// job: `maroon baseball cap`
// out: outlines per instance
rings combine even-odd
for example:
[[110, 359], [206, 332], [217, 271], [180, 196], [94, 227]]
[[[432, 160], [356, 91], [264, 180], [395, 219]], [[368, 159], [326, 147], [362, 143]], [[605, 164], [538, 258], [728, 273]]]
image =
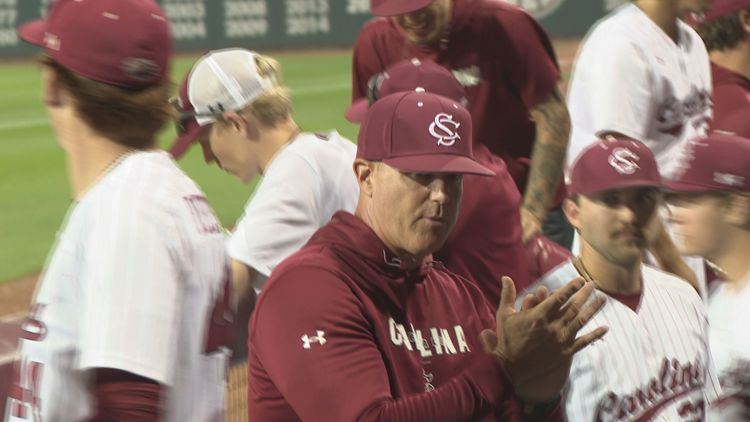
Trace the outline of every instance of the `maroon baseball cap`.
[[431, 4], [434, 0], [371, 0], [371, 11], [375, 16], [387, 17], [400, 15], [412, 12], [424, 8]]
[[712, 4], [709, 11], [705, 13], [702, 20], [699, 20], [699, 23], [707, 23], [728, 15], [739, 12], [741, 10], [750, 7], [750, 0], [713, 0]]
[[147, 87], [160, 83], [168, 77], [172, 43], [168, 21], [164, 13], [153, 0], [56, 0], [51, 6], [46, 19], [30, 21], [20, 26], [17, 31], [20, 38], [29, 43], [44, 47], [48, 55], [64, 67], [79, 75], [101, 82], [121, 87], [134, 89]]
[[713, 132], [703, 137], [696, 139], [691, 142], [688, 159], [678, 175], [672, 180], [665, 183], [670, 190], [678, 192], [693, 192], [722, 190], [750, 192], [750, 140], [736, 135], [718, 132]]
[[[211, 126], [200, 126], [197, 122], [194, 116], [194, 109], [188, 98], [188, 85], [190, 72], [182, 80], [177, 96], [171, 98], [170, 100], [177, 113], [177, 136], [169, 150], [170, 154], [176, 159], [181, 158], [193, 143], [199, 140], [200, 136]], [[204, 155], [208, 160], [207, 147], [211, 157], [214, 157], [208, 146], [202, 144], [204, 149]]]
[[608, 190], [636, 187], [663, 187], [655, 158], [650, 149], [640, 142], [629, 138], [608, 138], [603, 140], [599, 140], [582, 151], [572, 164], [566, 176], [567, 191], [569, 195], [589, 195]]
[[491, 176], [495, 173], [474, 160], [472, 148], [472, 126], [470, 114], [464, 107], [454, 100], [435, 94], [424, 92], [409, 91], [392, 94], [379, 100], [368, 110], [358, 135], [357, 157], [374, 161], [382, 161], [392, 167], [402, 171], [430, 173], [461, 173]]
[[369, 87], [372, 98], [362, 98], [355, 101], [346, 111], [346, 119], [354, 123], [362, 123], [370, 102], [397, 92], [416, 90], [421, 90], [437, 94], [454, 100], [466, 106], [466, 93], [462, 85], [458, 82], [450, 71], [434, 62], [430, 61], [421, 61], [415, 57], [411, 59], [400, 61], [373, 77], [369, 83], [374, 85]]

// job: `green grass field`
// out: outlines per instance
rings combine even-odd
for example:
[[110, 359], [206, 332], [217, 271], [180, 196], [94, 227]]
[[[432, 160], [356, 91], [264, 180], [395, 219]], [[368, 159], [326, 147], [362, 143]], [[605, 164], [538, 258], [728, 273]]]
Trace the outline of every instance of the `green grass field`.
[[[40, 74], [36, 65], [30, 62], [0, 65], [0, 174], [0, 282], [7, 281], [40, 269], [70, 202], [70, 191], [68, 185], [63, 152], [56, 143], [46, 119], [46, 114], [40, 100]], [[274, 56], [282, 63], [286, 84], [291, 88], [296, 110], [296, 119], [304, 131], [335, 129], [350, 139], [355, 139], [357, 127], [345, 121], [343, 113], [350, 100], [350, 54], [341, 52], [315, 54], [307, 53], [285, 53]], [[253, 187], [242, 184], [216, 167], [204, 163], [199, 147], [194, 147], [179, 163], [184, 169], [204, 190], [223, 224], [230, 225], [239, 217]], [[196, 57], [184, 57], [177, 60], [173, 68], [174, 81], [179, 81]], [[161, 145], [167, 147], [175, 134], [170, 125], [160, 135]]]

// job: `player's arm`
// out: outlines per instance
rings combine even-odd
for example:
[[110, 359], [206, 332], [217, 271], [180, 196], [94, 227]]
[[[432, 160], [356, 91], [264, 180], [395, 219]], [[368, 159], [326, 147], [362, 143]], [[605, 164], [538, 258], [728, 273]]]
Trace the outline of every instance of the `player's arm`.
[[258, 286], [263, 284], [267, 277], [251, 267], [238, 260], [232, 259], [231, 263], [232, 267], [232, 290], [233, 294], [232, 305], [235, 311], [235, 315], [233, 323], [233, 334], [232, 361], [243, 360], [247, 357], [247, 331], [248, 323], [256, 302], [256, 292], [254, 286]]
[[562, 95], [558, 88], [554, 88], [551, 94], [543, 101], [529, 111], [536, 124], [536, 138], [531, 157], [528, 181], [521, 208], [521, 214], [523, 229], [523, 240], [526, 242], [541, 231], [541, 226], [547, 211], [557, 191], [563, 171], [570, 132], [570, 117]]
[[497, 44], [502, 47], [502, 51], [498, 51], [499, 67], [505, 69], [507, 81], [513, 88], [524, 104], [535, 122], [536, 132], [535, 144], [531, 154], [531, 161], [527, 183], [522, 202], [521, 215], [524, 243], [541, 231], [541, 226], [561, 180], [570, 131], [570, 119], [564, 99], [558, 88], [560, 73], [554, 51], [548, 36], [535, 20], [519, 8], [505, 11], [496, 18], [501, 22], [502, 33], [491, 35], [500, 37], [504, 41]]
[[157, 382], [128, 372], [113, 369], [99, 368], [92, 371], [93, 383], [93, 405], [94, 413], [90, 422], [116, 422], [139, 421], [145, 422], [161, 420], [161, 399], [163, 387]]

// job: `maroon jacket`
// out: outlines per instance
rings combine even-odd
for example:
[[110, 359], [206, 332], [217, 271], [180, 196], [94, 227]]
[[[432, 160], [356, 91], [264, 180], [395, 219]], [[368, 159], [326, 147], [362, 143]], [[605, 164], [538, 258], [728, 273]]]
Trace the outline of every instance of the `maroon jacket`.
[[251, 421], [323, 421], [385, 420], [392, 421], [444, 421], [516, 419], [518, 414], [508, 377], [501, 365], [482, 351], [478, 338], [480, 330], [494, 326], [494, 312], [471, 283], [445, 270], [441, 264], [428, 258], [419, 270], [405, 271], [373, 231], [360, 218], [340, 211], [313, 236], [307, 245], [276, 268], [262, 292], [250, 323], [248, 408]]
[[715, 64], [711, 63], [713, 90], [712, 96], [713, 106], [713, 119], [711, 125], [711, 130], [720, 130], [732, 132], [750, 139], [750, 80], [744, 76]]

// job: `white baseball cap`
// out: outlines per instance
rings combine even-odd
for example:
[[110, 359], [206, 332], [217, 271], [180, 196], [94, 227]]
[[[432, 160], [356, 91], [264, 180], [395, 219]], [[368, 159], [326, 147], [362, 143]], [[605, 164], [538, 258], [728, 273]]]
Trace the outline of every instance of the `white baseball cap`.
[[194, 111], [195, 119], [199, 126], [203, 126], [214, 123], [217, 116], [225, 112], [238, 111], [246, 107], [275, 84], [274, 80], [269, 77], [264, 77], [259, 74], [255, 61], [257, 53], [249, 50], [237, 48], [229, 48], [210, 52], [199, 59], [192, 68], [187, 78], [187, 94], [189, 102]]

